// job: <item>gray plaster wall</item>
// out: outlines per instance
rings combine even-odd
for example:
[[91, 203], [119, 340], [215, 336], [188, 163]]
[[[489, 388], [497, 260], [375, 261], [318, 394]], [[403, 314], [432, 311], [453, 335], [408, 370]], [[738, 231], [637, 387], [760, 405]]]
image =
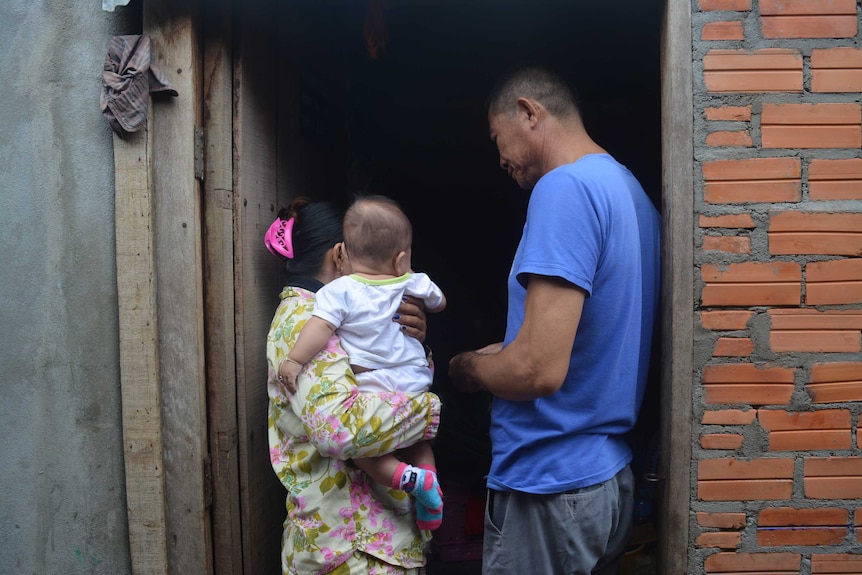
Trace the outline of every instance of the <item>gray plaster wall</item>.
[[112, 13], [101, 10], [101, 0], [1, 0], [0, 5], [0, 281], [0, 435], [0, 574], [99, 573], [116, 575], [130, 572], [122, 441], [116, 274], [115, 269], [112, 135], [99, 109], [101, 71], [110, 36], [140, 32], [139, 1]]

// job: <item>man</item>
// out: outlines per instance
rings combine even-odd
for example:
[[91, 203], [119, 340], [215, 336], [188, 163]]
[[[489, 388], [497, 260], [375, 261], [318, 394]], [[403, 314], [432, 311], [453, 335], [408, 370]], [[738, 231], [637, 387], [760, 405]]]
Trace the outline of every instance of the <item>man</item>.
[[590, 138], [584, 127], [574, 91], [556, 73], [531, 67], [509, 74], [496, 85], [488, 100], [490, 135], [498, 149], [501, 167], [525, 190], [531, 192], [524, 229], [509, 275], [507, 327], [504, 342], [453, 357], [449, 367], [449, 379], [462, 391], [486, 390], [494, 395], [491, 422], [492, 461], [489, 473], [483, 563], [485, 574], [616, 574], [632, 529], [634, 483], [629, 464], [633, 456], [624, 436], [633, 428], [643, 398], [659, 293], [659, 254], [660, 216], [633, 175]]

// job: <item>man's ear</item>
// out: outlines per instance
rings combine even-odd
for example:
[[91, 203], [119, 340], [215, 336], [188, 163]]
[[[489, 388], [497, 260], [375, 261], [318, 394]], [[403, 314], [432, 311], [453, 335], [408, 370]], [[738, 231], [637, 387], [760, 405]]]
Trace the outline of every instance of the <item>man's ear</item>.
[[524, 97], [518, 97], [517, 102], [518, 110], [525, 115], [530, 127], [533, 128], [539, 121], [544, 111], [544, 109], [540, 103], [533, 99]]

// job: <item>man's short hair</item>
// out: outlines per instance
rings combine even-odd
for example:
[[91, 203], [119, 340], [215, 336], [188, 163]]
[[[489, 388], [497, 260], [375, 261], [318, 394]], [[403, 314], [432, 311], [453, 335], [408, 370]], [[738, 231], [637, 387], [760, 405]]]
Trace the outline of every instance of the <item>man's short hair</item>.
[[495, 114], [514, 111], [518, 97], [524, 97], [533, 99], [542, 104], [553, 116], [564, 118], [573, 115], [580, 115], [580, 104], [577, 92], [563, 77], [549, 69], [531, 66], [513, 70], [505, 74], [497, 80], [489, 95], [486, 105], [488, 112]]

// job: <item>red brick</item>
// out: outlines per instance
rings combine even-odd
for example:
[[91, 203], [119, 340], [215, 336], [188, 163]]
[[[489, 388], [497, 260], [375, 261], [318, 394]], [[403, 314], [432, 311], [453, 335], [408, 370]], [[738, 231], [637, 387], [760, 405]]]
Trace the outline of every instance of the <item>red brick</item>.
[[706, 136], [705, 141], [706, 145], [712, 147], [754, 147], [750, 133], [746, 130], [739, 131], [719, 131], [710, 133]]
[[746, 329], [748, 323], [754, 312], [746, 311], [717, 310], [719, 311], [700, 311], [701, 324], [705, 329], [726, 331]]
[[862, 279], [862, 258], [854, 258], [850, 259], [844, 259], [809, 263], [806, 267], [807, 282], [824, 282], [847, 281]]
[[721, 410], [709, 410], [705, 411], [702, 420], [702, 425], [746, 425], [754, 421], [757, 412], [753, 409], [744, 410], [738, 409], [723, 409]]
[[819, 528], [763, 529], [757, 528], [757, 544], [764, 547], [775, 546], [785, 546], [800, 545], [804, 546], [825, 545], [836, 545], [844, 542], [849, 530], [846, 527], [823, 527]]
[[821, 255], [842, 255], [857, 256], [862, 254], [862, 213], [833, 213], [786, 211], [771, 216], [768, 233], [770, 253], [778, 255], [798, 255], [802, 254]]
[[840, 352], [854, 352], [862, 350], [862, 311], [850, 310], [828, 310], [823, 312], [813, 309], [796, 309], [780, 310], [774, 309], [768, 311], [772, 324], [770, 335], [770, 341], [773, 351]]
[[862, 457], [824, 457], [822, 458], [807, 458], [804, 462], [804, 473], [805, 477], [826, 477], [843, 476], [862, 477]]
[[807, 330], [772, 330], [770, 334], [770, 346], [773, 351], [779, 353], [796, 351], [797, 352], [822, 353], [852, 353], [862, 351], [859, 334], [845, 331]]
[[805, 386], [814, 403], [834, 403], [858, 401], [862, 401], [862, 380], [858, 381], [827, 383], [812, 383]]
[[712, 264], [703, 264], [701, 269], [704, 281], [711, 283], [754, 283], [775, 281], [781, 283], [801, 281], [801, 269], [798, 263], [790, 262], [744, 262], [723, 266]]
[[773, 329], [813, 329], [836, 330], [862, 330], [862, 310], [832, 310], [820, 311], [813, 309], [775, 309], [767, 311], [770, 316]]
[[764, 103], [762, 107], [761, 120], [762, 148], [859, 148], [862, 144], [862, 109], [858, 103], [781, 104]]
[[754, 350], [754, 342], [749, 338], [730, 338], [724, 337], [718, 339], [714, 348], [713, 355], [717, 357], [748, 357]]
[[805, 478], [804, 483], [805, 497], [813, 499], [855, 499], [862, 498], [862, 477], [845, 477], [838, 476], [834, 477], [821, 477]]
[[845, 430], [821, 430], [799, 431], [779, 431], [769, 433], [769, 451], [805, 451], [828, 450], [843, 450], [852, 448], [852, 433], [849, 428]]
[[792, 496], [793, 483], [792, 479], [756, 480], [746, 479], [744, 480], [728, 480], [698, 481], [698, 499], [702, 501], [759, 501], [786, 500]]
[[795, 376], [795, 370], [782, 367], [760, 367], [751, 363], [735, 363], [731, 364], [725, 364], [709, 365], [704, 368], [702, 377], [703, 383], [735, 383], [733, 382], [764, 384], [787, 383], [793, 383]]
[[758, 514], [757, 526], [844, 526], [848, 524], [849, 513], [847, 509], [833, 508], [809, 508], [801, 509], [788, 507], [766, 508]]
[[851, 304], [862, 302], [862, 258], [847, 259], [809, 263], [806, 267], [806, 292], [805, 301], [807, 305]]
[[789, 283], [770, 282], [766, 283], [713, 284], [705, 286], [702, 293], [701, 305], [706, 306], [744, 307], [753, 306], [792, 306], [799, 305], [801, 300], [801, 284]]
[[813, 553], [811, 559], [811, 575], [859, 575], [862, 571], [862, 555], [849, 554], [845, 553], [837, 554], [823, 554]]
[[737, 449], [741, 446], [745, 436], [738, 434], [703, 434], [701, 437], [701, 446], [703, 449], [726, 450], [733, 450]]
[[838, 93], [862, 91], [862, 50], [849, 47], [840, 47], [827, 49], [812, 49], [810, 64], [811, 72], [811, 87], [813, 92], [827, 92]]
[[705, 116], [708, 121], [742, 121], [749, 122], [751, 119], [751, 106], [723, 106], [719, 107], [711, 107], [705, 109]]
[[698, 525], [702, 527], [709, 527], [723, 529], [742, 529], [745, 525], [746, 517], [746, 513], [738, 513], [718, 512], [714, 513], [702, 512], [696, 514]]
[[791, 262], [746, 262], [721, 266], [704, 263], [700, 269], [705, 283], [701, 297], [703, 306], [801, 305], [801, 269], [798, 264]]
[[700, 0], [700, 9], [703, 11], [751, 11], [751, 0]]
[[716, 21], [707, 23], [702, 27], [701, 40], [707, 41], [744, 40], [744, 33], [741, 21]]
[[741, 541], [741, 533], [737, 532], [706, 532], [699, 535], [695, 542], [695, 546], [699, 548], [709, 548], [732, 549], [738, 548]]
[[835, 362], [833, 363], [818, 363], [813, 365], [811, 369], [811, 381], [814, 383], [822, 383], [843, 382], [857, 380], [862, 381], [862, 362]]
[[704, 459], [698, 461], [698, 479], [706, 481], [713, 480], [744, 479], [748, 480], [763, 479], [792, 479], [794, 472], [794, 458], [762, 458], [745, 460], [729, 457]]
[[765, 386], [761, 384], [739, 384], [725, 383], [704, 385], [705, 401], [708, 405], [731, 404], [746, 404], [754, 406], [769, 405], [787, 405], [792, 397], [793, 385], [789, 384], [773, 384]]
[[764, 16], [809, 15], [856, 15], [856, 0], [759, 0], [760, 14]]
[[729, 214], [718, 216], [711, 216], [699, 215], [699, 226], [702, 228], [716, 228], [739, 229], [754, 229], [756, 226], [750, 214]]
[[785, 368], [758, 368], [752, 364], [722, 364], [705, 367], [702, 378], [706, 404], [786, 405], [791, 398], [794, 388], [794, 370]]
[[703, 59], [704, 79], [708, 92], [718, 93], [725, 92], [801, 92], [803, 88], [803, 62], [801, 53], [797, 50], [780, 48], [767, 48], [752, 52], [745, 50], [715, 49], [709, 50]]
[[757, 412], [758, 420], [761, 426], [770, 431], [820, 430], [830, 429], [835, 430], [851, 429], [851, 412], [846, 409], [830, 409], [805, 412], [790, 412], [786, 410], [766, 410], [762, 409]]
[[[796, 545], [831, 545], [843, 543], [847, 535], [849, 514], [846, 509], [830, 508], [799, 509], [783, 507], [763, 510], [759, 515], [757, 536], [758, 544], [765, 546]], [[782, 529], [769, 529], [769, 527], [777, 527]]]
[[799, 16], [777, 17], [761, 17], [763, 38], [773, 39], [778, 38], [850, 38], [855, 36], [857, 31], [857, 21], [855, 16]]
[[838, 160], [812, 159], [809, 165], [809, 197], [813, 200], [829, 200], [862, 199], [862, 158]]
[[710, 203], [792, 202], [800, 201], [801, 197], [801, 161], [797, 158], [753, 158], [734, 160], [717, 160], [703, 163], [704, 187], [704, 199]]
[[804, 462], [804, 489], [806, 498], [823, 499], [855, 499], [862, 498], [862, 457], [829, 457], [827, 458], [807, 458]]
[[799, 572], [801, 565], [801, 555], [796, 553], [756, 553], [720, 552], [706, 558], [704, 566], [707, 573], [719, 573], [731, 575], [741, 575], [745, 573], [752, 575], [765, 575], [769, 573], [780, 575], [795, 574]]
[[770, 231], [789, 231], [793, 232], [810, 231], [835, 231], [858, 232], [862, 229], [862, 213], [839, 213], [817, 212], [806, 212], [791, 210], [772, 215], [770, 223]]
[[702, 250], [707, 251], [720, 251], [729, 253], [748, 254], [751, 252], [750, 238], [746, 236], [716, 236], [708, 235], [703, 238]]
[[855, 0], [761, 0], [759, 6], [761, 15], [762, 33], [765, 38], [848, 38], [856, 35], [857, 28]]

